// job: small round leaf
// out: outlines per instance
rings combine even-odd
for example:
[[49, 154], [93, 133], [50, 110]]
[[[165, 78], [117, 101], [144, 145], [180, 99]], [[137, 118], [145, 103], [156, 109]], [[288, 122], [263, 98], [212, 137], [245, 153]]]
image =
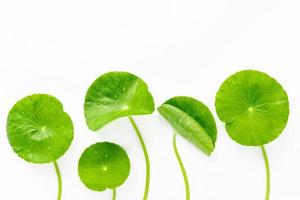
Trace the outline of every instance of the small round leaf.
[[88, 90], [85, 98], [84, 109], [85, 116], [88, 127], [92, 130], [95, 131], [101, 128], [110, 122], [121, 117], [124, 117], [134, 115], [138, 115], [151, 114], [154, 110], [154, 104], [152, 95], [148, 92], [148, 87], [144, 81], [138, 77], [134, 75], [127, 72], [109, 72], [101, 76], [92, 83]]
[[68, 149], [73, 139], [73, 125], [70, 117], [63, 110], [63, 106], [55, 97], [44, 94], [36, 94], [24, 98], [16, 103], [10, 111], [7, 120], [7, 133], [8, 139], [15, 153], [17, 153], [20, 157], [29, 162], [36, 163], [47, 163], [55, 161], [63, 155]]
[[214, 149], [217, 136], [216, 124], [212, 115], [210, 111], [204, 104], [197, 100], [191, 97], [179, 96], [170, 99], [163, 104], [158, 108], [159, 113], [169, 122], [178, 133], [191, 142], [197, 147], [201, 150], [208, 155], [210, 155]]
[[89, 147], [84, 151], [79, 160], [78, 167], [78, 171], [81, 181], [90, 189], [96, 191], [103, 191], [107, 189], [114, 189], [118, 187], [123, 184], [129, 175], [130, 169], [130, 162], [127, 153], [118, 145], [112, 143], [106, 142], [99, 142]]
[[237, 142], [243, 145], [254, 146], [260, 146], [270, 142], [277, 138], [281, 133], [285, 127], [288, 120], [289, 112], [289, 105], [287, 93], [277, 81], [268, 75], [259, 71], [249, 70], [241, 71], [229, 77], [221, 86], [216, 96], [216, 110], [219, 117], [226, 125], [226, 129], [230, 137]]

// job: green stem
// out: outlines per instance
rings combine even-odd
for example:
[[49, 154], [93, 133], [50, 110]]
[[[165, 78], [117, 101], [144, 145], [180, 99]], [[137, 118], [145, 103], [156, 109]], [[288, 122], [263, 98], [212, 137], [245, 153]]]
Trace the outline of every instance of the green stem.
[[54, 165], [57, 177], [58, 185], [58, 191], [57, 200], [61, 200], [62, 192], [62, 181], [60, 171], [58, 165], [56, 161], [53, 162]]
[[265, 163], [266, 169], [266, 195], [265, 199], [268, 200], [269, 200], [270, 192], [270, 170], [268, 158], [267, 153], [264, 147], [265, 146], [261, 146], [262, 151]]
[[150, 162], [148, 154], [147, 149], [142, 136], [136, 124], [131, 116], [129, 116], [129, 119], [138, 137], [142, 147], [145, 159], [146, 165], [146, 179], [144, 195], [143, 200], [147, 200], [148, 198], [149, 189], [150, 183]]
[[113, 189], [113, 195], [112, 200], [116, 200], [116, 189]]
[[183, 163], [177, 148], [176, 142], [176, 138], [177, 134], [175, 133], [174, 132], [173, 139], [173, 148], [177, 159], [181, 169], [182, 174], [184, 179], [186, 192], [186, 200], [190, 200], [190, 191], [188, 177]]

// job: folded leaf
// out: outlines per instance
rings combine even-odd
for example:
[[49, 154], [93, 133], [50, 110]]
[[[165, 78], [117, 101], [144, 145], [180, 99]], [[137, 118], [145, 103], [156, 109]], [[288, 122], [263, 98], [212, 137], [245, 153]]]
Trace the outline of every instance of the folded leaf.
[[179, 134], [188, 140], [205, 153], [209, 155], [213, 152], [215, 145], [217, 134], [216, 124], [212, 115], [208, 108], [204, 104], [197, 100], [190, 97], [174, 97], [167, 101], [158, 108], [159, 113], [164, 117]]

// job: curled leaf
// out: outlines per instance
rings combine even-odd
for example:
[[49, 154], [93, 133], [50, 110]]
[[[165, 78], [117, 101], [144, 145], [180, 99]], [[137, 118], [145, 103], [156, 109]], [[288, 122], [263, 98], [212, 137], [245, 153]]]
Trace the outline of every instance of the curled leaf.
[[151, 114], [154, 110], [154, 104], [152, 95], [148, 92], [148, 87], [144, 81], [138, 77], [134, 75], [127, 72], [110, 72], [100, 76], [100, 77], [95, 80], [89, 88], [86, 95], [85, 100], [84, 109], [86, 121], [88, 126], [91, 130], [95, 131], [101, 128], [110, 122], [121, 117], [137, 115]]

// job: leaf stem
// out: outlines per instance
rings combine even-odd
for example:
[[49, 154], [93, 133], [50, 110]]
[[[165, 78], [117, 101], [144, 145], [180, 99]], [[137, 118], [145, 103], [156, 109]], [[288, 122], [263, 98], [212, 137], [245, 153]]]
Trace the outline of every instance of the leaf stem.
[[265, 163], [266, 169], [266, 195], [265, 199], [268, 200], [269, 200], [270, 192], [270, 170], [268, 158], [267, 153], [264, 147], [265, 146], [261, 146], [261, 148], [263, 155]]
[[116, 189], [113, 189], [113, 195], [112, 200], [116, 200]]
[[178, 161], [178, 163], [180, 166], [182, 174], [184, 179], [186, 192], [186, 200], [190, 200], [190, 191], [188, 177], [183, 163], [177, 148], [176, 139], [177, 135], [178, 134], [174, 133], [173, 138], [173, 147], [176, 157]]
[[53, 162], [54, 165], [57, 177], [58, 185], [58, 191], [57, 200], [61, 200], [62, 192], [62, 181], [60, 171], [58, 165], [56, 161]]
[[143, 138], [135, 122], [131, 116], [129, 116], [129, 119], [138, 137], [142, 147], [145, 159], [146, 165], [146, 179], [144, 195], [143, 200], [147, 200], [148, 198], [149, 189], [150, 183], [150, 161], [146, 146], [144, 142]]

